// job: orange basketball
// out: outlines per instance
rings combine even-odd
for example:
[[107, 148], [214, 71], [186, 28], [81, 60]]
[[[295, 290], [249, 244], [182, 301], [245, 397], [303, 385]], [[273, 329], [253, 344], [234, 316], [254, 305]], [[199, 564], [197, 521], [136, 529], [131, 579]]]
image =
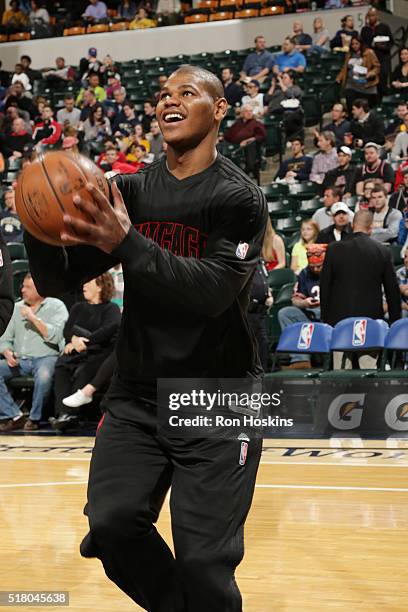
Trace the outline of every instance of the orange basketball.
[[16, 192], [16, 208], [21, 221], [27, 231], [41, 241], [54, 246], [62, 246], [60, 235], [63, 228], [63, 214], [90, 221], [89, 217], [80, 211], [73, 202], [73, 197], [77, 194], [84, 200], [92, 201], [91, 195], [86, 188], [86, 183], [92, 183], [109, 198], [109, 187], [103, 173], [90, 159], [74, 153], [59, 151], [52, 151], [38, 157], [35, 161], [24, 168], [17, 181]]

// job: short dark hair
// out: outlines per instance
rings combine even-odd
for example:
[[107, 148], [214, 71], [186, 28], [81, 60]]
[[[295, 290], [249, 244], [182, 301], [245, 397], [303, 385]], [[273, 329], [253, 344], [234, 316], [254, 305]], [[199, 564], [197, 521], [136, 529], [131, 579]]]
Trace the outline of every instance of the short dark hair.
[[30, 65], [32, 62], [32, 60], [30, 56], [25, 54], [20, 57], [20, 63], [21, 61], [21, 60], [26, 59], [29, 63]]
[[338, 187], [333, 185], [334, 186], [328, 186], [324, 189], [324, 193], [325, 192], [329, 190], [332, 191], [333, 195], [339, 198], [341, 197], [343, 191], [342, 188]]
[[352, 101], [352, 107], [361, 108], [363, 108], [364, 112], [368, 112], [370, 108], [367, 99], [363, 98], [358, 98]]
[[72, 93], [68, 93], [64, 95], [64, 100], [68, 100], [75, 99], [74, 95]]
[[294, 142], [299, 142], [303, 148], [304, 146], [304, 142], [302, 138], [300, 137], [293, 137], [288, 141], [292, 144]]
[[388, 192], [384, 184], [376, 184], [373, 188], [371, 193], [377, 192], [381, 192], [386, 196], [388, 196]]
[[213, 73], [206, 69], [201, 67], [188, 64], [184, 64], [179, 67], [173, 74], [180, 72], [189, 72], [195, 74], [204, 84], [207, 91], [211, 96], [215, 100], [224, 97], [224, 88], [222, 83], [218, 77]]
[[108, 272], [107, 272], [95, 278], [95, 283], [96, 281], [97, 286], [101, 288], [100, 300], [103, 303], [109, 302], [112, 298], [115, 292], [115, 288], [114, 281], [112, 275]]

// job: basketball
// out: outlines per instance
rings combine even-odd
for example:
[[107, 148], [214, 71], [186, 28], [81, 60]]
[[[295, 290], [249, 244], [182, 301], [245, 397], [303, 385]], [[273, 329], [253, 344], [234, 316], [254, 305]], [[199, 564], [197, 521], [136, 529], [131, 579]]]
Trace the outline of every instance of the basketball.
[[109, 198], [109, 189], [108, 184], [102, 172], [90, 159], [78, 154], [60, 151], [52, 151], [40, 156], [23, 170], [18, 179], [16, 189], [16, 208], [22, 223], [27, 231], [41, 241], [54, 246], [70, 246], [66, 242], [62, 243], [60, 235], [64, 227], [63, 218], [64, 213], [90, 222], [90, 218], [77, 208], [73, 200], [74, 195], [78, 195], [84, 200], [92, 200], [92, 196], [86, 188], [86, 183], [91, 183], [100, 190]]

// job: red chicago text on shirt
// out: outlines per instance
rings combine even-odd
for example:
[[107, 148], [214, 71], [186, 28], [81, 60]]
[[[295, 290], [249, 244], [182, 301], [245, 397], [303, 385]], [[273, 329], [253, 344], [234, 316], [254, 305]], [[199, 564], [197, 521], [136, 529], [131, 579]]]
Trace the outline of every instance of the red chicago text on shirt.
[[168, 250], [176, 255], [187, 257], [191, 257], [199, 259], [202, 255], [205, 248], [208, 236], [200, 231], [196, 228], [179, 223], [166, 221], [150, 221], [139, 224], [134, 226], [142, 235], [153, 240], [163, 249]]

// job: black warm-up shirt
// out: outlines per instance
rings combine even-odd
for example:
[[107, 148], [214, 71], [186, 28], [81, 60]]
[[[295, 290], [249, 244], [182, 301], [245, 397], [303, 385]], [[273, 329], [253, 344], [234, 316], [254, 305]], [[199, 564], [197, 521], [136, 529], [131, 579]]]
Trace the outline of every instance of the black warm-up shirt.
[[42, 295], [60, 295], [121, 262], [124, 275], [124, 308], [117, 346], [118, 380], [142, 397], [155, 395], [157, 378], [239, 377], [258, 372], [258, 359], [246, 317], [251, 280], [261, 251], [268, 213], [264, 194], [244, 173], [225, 157], [219, 155], [214, 163], [201, 173], [179, 180], [168, 171], [165, 158], [132, 175], [120, 175], [115, 178], [123, 197], [132, 225], [126, 237], [111, 255], [89, 246], [61, 248], [45, 245], [26, 233], [25, 240], [34, 280]]

